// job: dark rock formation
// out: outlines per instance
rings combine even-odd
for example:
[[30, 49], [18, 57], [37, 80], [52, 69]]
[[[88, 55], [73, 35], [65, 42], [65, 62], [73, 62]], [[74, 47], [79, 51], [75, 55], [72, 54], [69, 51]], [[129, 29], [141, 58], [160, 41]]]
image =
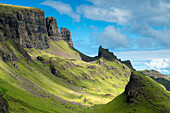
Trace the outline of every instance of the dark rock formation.
[[134, 69], [130, 61], [131, 60], [127, 60], [123, 61], [120, 61], [123, 63], [133, 70], [134, 70]]
[[42, 61], [44, 61], [44, 58], [40, 56], [39, 57], [38, 55], [37, 60]]
[[9, 108], [8, 110], [9, 106], [7, 102], [0, 93], [0, 113], [9, 113]]
[[130, 103], [134, 103], [138, 101], [137, 98], [137, 96], [142, 95], [140, 92], [140, 91], [142, 88], [143, 86], [144, 88], [144, 84], [141, 84], [140, 82], [142, 79], [142, 77], [138, 75], [132, 73], [130, 79], [129, 83], [126, 85], [125, 89], [125, 93], [127, 96], [127, 102]]
[[[6, 11], [0, 13], [0, 34], [0, 40], [13, 39], [24, 47], [27, 48], [31, 48], [44, 49], [48, 48], [48, 44], [47, 43], [48, 39], [47, 35], [46, 24], [44, 16], [44, 11], [36, 9], [19, 8], [11, 7], [0, 6], [1, 7], [3, 7]], [[8, 12], [12, 13], [9, 15], [5, 14]]]
[[54, 65], [50, 65], [50, 67], [51, 73], [57, 77], [59, 77], [60, 73], [59, 70], [58, 72]]
[[52, 40], [60, 40], [59, 37], [60, 39], [60, 35], [56, 20], [56, 18], [52, 17], [47, 17], [46, 20], [46, 24], [48, 35]]
[[109, 60], [117, 59], [116, 58], [116, 57], [111, 51], [110, 53], [108, 49], [101, 48], [103, 47], [101, 45], [99, 48], [98, 56], [101, 57], [105, 58]]
[[12, 64], [18, 71], [18, 64], [17, 63], [13, 61], [13, 64]]
[[0, 41], [9, 40], [13, 40], [19, 44], [21, 44], [24, 48], [28, 48], [45, 49], [49, 47], [48, 41], [49, 43], [50, 38], [53, 40], [65, 40], [70, 46], [74, 46], [73, 45], [71, 37], [71, 34], [69, 30], [65, 28], [61, 28], [61, 35], [59, 32], [56, 20], [54, 17], [49, 17], [45, 18], [44, 15], [44, 11], [41, 10], [36, 8], [23, 8], [15, 6], [10, 6], [0, 5]]
[[69, 30], [63, 27], [61, 27], [61, 34], [62, 40], [66, 41], [69, 45], [73, 47], [73, 43], [71, 38], [71, 34]]
[[[5, 44], [1, 44], [0, 49], [0, 58], [5, 62], [10, 61], [14, 61], [18, 60], [18, 58], [11, 48], [10, 49], [9, 45]], [[2, 46], [4, 47], [1, 47]]]

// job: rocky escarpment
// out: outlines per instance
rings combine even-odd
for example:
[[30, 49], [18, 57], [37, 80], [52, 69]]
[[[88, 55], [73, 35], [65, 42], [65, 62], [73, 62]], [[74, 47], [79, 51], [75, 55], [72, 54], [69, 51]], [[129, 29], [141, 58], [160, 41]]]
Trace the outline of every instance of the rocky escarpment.
[[126, 60], [124, 61], [120, 61], [123, 63], [133, 70], [135, 70], [132, 65], [130, 60]]
[[100, 46], [99, 49], [98, 56], [101, 57], [111, 60], [116, 59], [118, 58], [111, 52], [109, 52], [109, 49], [105, 49], [101, 47], [103, 46]]
[[0, 113], [9, 113], [9, 108], [8, 110], [9, 106], [7, 102], [3, 97], [1, 93], [0, 95]]
[[136, 74], [132, 73], [130, 79], [130, 80], [126, 87], [125, 88], [125, 93], [127, 96], [127, 102], [130, 103], [134, 103], [138, 101], [137, 96], [141, 96], [139, 97], [144, 98], [143, 96], [145, 96], [141, 94], [140, 91], [142, 88], [143, 87], [145, 87], [145, 85], [140, 83], [140, 82], [142, 79], [142, 77]]
[[70, 31], [65, 28], [61, 28], [61, 33], [59, 33], [59, 32], [56, 20], [54, 17], [49, 17], [45, 18], [44, 15], [44, 11], [41, 10], [36, 8], [30, 8], [24, 7], [12, 6], [1, 4], [0, 5], [0, 41], [2, 41], [11, 39], [18, 43], [22, 45], [23, 47], [28, 48], [45, 49], [49, 47], [49, 43], [48, 43], [50, 39], [55, 40], [64, 40], [68, 42], [70, 44], [69, 45], [73, 46], [71, 38], [71, 34]]

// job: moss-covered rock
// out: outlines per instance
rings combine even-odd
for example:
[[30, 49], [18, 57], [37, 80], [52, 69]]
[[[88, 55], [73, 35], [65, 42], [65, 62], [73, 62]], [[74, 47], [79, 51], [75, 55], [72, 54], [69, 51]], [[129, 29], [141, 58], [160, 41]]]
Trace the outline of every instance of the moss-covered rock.
[[9, 113], [9, 106], [7, 101], [5, 100], [7, 99], [4, 99], [2, 94], [0, 94], [0, 113]]

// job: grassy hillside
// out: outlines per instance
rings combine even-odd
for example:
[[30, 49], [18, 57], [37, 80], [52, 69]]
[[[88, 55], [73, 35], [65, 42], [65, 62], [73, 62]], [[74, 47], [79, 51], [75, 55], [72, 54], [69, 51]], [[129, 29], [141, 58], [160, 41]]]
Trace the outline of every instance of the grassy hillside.
[[[64, 41], [50, 42], [50, 48], [45, 50], [31, 49], [24, 49], [15, 43], [11, 41], [7, 41], [0, 44], [0, 50], [1, 55], [0, 66], [0, 88], [6, 90], [4, 97], [8, 100], [10, 112], [44, 112], [71, 112], [91, 112], [90, 106], [97, 104], [106, 104], [118, 95], [122, 93], [129, 79], [131, 70], [125, 65], [120, 63], [116, 59], [112, 61], [102, 58], [92, 62], [86, 62], [81, 60], [79, 53], [72, 48]], [[11, 59], [10, 54], [12, 54], [13, 62]], [[24, 52], [28, 51], [29, 55]], [[32, 58], [30, 60], [29, 54]], [[67, 56], [64, 59], [63, 56]]]
[[102, 113], [169, 113], [170, 111], [170, 93], [169, 93], [161, 87], [161, 85], [154, 81], [150, 78], [143, 75], [138, 72], [134, 72], [132, 76], [131, 74], [131, 78], [130, 81], [126, 87], [126, 89], [124, 93], [123, 93], [117, 97], [112, 101], [105, 105], [99, 105], [95, 107], [97, 113], [99, 112]]
[[144, 71], [139, 71], [142, 73], [148, 76], [157, 82], [163, 85], [166, 89], [166, 90], [170, 91], [170, 76], [169, 76], [162, 74], [159, 72], [155, 70], [142, 70]]
[[[57, 37], [62, 39], [59, 41], [52, 41], [47, 34], [47, 29], [43, 10], [33, 8], [16, 6], [4, 4], [0, 4], [1, 23], [0, 27], [4, 28], [0, 33], [0, 111], [7, 111], [9, 106], [9, 113], [85, 113], [116, 113], [149, 112], [147, 113], [156, 112], [164, 113], [166, 112], [170, 112], [170, 94], [159, 84], [154, 81], [150, 78], [143, 75], [141, 73], [135, 72], [131, 75], [134, 70], [130, 61], [124, 61], [118, 60], [114, 54], [107, 49], [99, 47], [99, 55], [93, 58], [85, 55], [69, 45], [64, 40], [69, 37], [71, 39], [69, 30], [63, 32], [66, 33], [60, 35], [67, 35], [63, 38]], [[24, 17], [24, 23], [22, 21]], [[20, 27], [20, 24], [24, 29]], [[27, 35], [30, 35], [29, 39]]]

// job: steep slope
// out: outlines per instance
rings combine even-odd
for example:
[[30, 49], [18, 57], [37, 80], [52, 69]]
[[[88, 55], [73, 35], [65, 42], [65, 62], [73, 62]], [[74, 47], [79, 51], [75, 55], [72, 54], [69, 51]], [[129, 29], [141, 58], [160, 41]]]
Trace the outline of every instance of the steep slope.
[[[0, 94], [0, 113], [9, 113], [9, 111], [8, 106], [9, 108], [7, 101], [4, 99], [2, 94]], [[5, 89], [2, 88], [0, 89], [1, 93], [4, 93]]]
[[90, 106], [97, 104], [103, 104], [107, 103], [124, 91], [125, 86], [129, 80], [131, 69], [117, 59], [115, 55], [108, 50], [101, 47], [99, 49], [99, 55], [93, 58], [87, 56], [76, 50], [73, 46], [70, 31], [65, 28], [61, 28], [61, 33], [57, 32], [59, 31], [57, 26], [56, 19], [52, 17], [44, 18], [44, 12], [39, 9], [26, 7], [12, 6], [13, 5], [0, 4], [0, 35], [0, 87], [1, 87], [7, 90], [5, 98], [9, 104], [9, 111], [17, 113], [32, 112], [30, 113], [45, 112], [83, 112], [91, 112]]
[[157, 82], [163, 85], [166, 89], [166, 90], [170, 91], [170, 76], [169, 76], [162, 74], [159, 72], [155, 70], [144, 70], [139, 72], [142, 72], [140, 73], [147, 75], [148, 76]]
[[154, 81], [150, 78], [143, 75], [138, 72], [135, 72], [131, 75], [130, 80], [125, 89], [125, 92], [120, 95], [117, 97], [112, 101], [105, 105], [98, 106], [96, 107], [97, 111], [97, 112], [102, 111], [101, 113], [114, 113], [112, 112], [119, 113], [153, 113], [169, 113], [170, 111], [170, 93], [169, 93], [161, 87], [158, 83]]
[[[28, 7], [15, 6], [6, 4], [0, 4], [0, 41], [4, 41], [13, 40], [17, 43], [21, 45], [25, 48], [33, 48], [42, 50], [50, 47], [51, 41], [55, 41], [62, 40], [66, 41], [70, 46], [74, 46], [73, 45], [71, 37], [71, 34], [69, 30], [63, 27], [60, 29], [61, 33], [59, 33], [59, 31], [56, 20], [54, 17], [49, 17], [45, 18], [44, 15], [44, 11], [40, 9]], [[54, 50], [58, 52], [54, 53], [57, 54], [60, 56], [65, 57], [70, 57], [70, 55], [64, 54], [64, 53], [61, 49], [57, 48]]]

